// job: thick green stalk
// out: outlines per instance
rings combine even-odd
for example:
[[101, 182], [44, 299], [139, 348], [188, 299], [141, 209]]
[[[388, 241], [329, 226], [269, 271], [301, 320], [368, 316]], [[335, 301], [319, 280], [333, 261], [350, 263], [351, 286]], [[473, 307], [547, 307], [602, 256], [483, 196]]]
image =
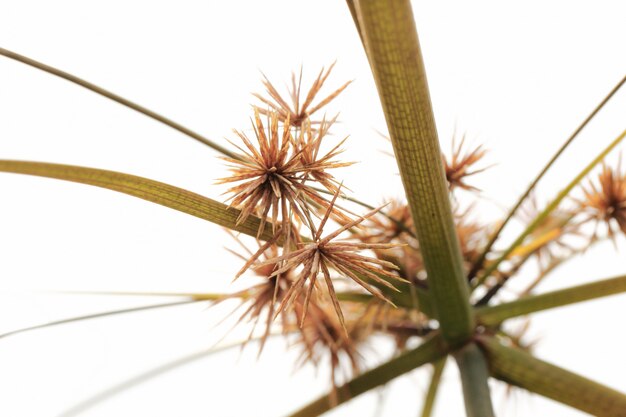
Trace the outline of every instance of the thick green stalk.
[[445, 356], [447, 352], [446, 344], [437, 333], [425, 339], [424, 343], [415, 349], [402, 354], [381, 365], [358, 376], [349, 382], [336, 389], [336, 403], [332, 404], [332, 395], [328, 394], [321, 397], [295, 412], [289, 417], [313, 417], [318, 416], [333, 408], [354, 398], [359, 395], [388, 382], [405, 373], [425, 364], [439, 359]]
[[424, 403], [422, 408], [421, 417], [431, 417], [432, 412], [434, 408], [436, 397], [445, 366], [446, 362], [446, 358], [443, 358], [433, 363], [433, 371], [431, 379]]
[[358, 0], [356, 4], [357, 15], [364, 43], [381, 100], [404, 187], [415, 225], [428, 278], [430, 291], [443, 336], [453, 346], [463, 344], [471, 335], [474, 327], [472, 310], [468, 301], [468, 289], [464, 274], [461, 255], [454, 225], [432, 108], [411, 6], [409, 0]]
[[[598, 417], [626, 417], [626, 395], [583, 377], [538, 359], [520, 350], [504, 346], [495, 339], [490, 337], [479, 337], [479, 343], [486, 353], [490, 367], [491, 374], [495, 377], [511, 384], [552, 399]], [[593, 359], [588, 357], [583, 360]]]
[[476, 310], [478, 321], [485, 325], [496, 325], [507, 319], [566, 305], [621, 293], [626, 292], [626, 275], [613, 278], [537, 295], [524, 297], [514, 301], [494, 306], [480, 308]]
[[488, 384], [489, 373], [487, 363], [483, 353], [474, 343], [470, 343], [455, 352], [454, 355], [460, 371], [467, 417], [493, 417], [494, 415]]

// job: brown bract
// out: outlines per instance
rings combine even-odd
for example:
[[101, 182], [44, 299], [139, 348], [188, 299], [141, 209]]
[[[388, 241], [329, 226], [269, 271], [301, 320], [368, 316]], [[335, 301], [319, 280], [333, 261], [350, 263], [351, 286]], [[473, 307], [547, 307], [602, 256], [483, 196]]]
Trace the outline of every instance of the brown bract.
[[613, 238], [617, 231], [615, 227], [623, 233], [626, 233], [626, 174], [621, 172], [621, 159], [616, 169], [609, 168], [607, 165], [603, 165], [602, 171], [599, 175], [597, 184], [590, 180], [587, 188], [583, 187], [584, 199], [579, 202], [583, 210], [594, 220], [607, 222], [609, 236]]
[[[309, 90], [303, 102], [301, 100], [302, 68], [296, 82], [296, 74], [292, 72], [291, 86], [289, 93], [291, 104], [281, 96], [273, 85], [264, 74], [263, 84], [269, 97], [266, 98], [259, 94], [253, 92], [253, 95], [261, 101], [268, 110], [261, 108], [258, 110], [263, 114], [267, 114], [270, 112], [276, 112], [281, 122], [295, 127], [299, 127], [316, 112], [325, 106], [342, 92], [352, 81], [348, 81], [339, 88], [316, 104], [312, 104], [315, 98], [322, 88], [324, 83], [328, 77], [335, 64], [333, 63], [326, 71], [323, 67]], [[316, 124], [319, 122], [312, 122]]]

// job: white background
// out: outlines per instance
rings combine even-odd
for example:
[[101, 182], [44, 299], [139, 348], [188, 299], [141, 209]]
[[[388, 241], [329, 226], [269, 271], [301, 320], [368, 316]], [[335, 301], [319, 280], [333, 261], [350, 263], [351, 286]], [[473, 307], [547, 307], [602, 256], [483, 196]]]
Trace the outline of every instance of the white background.
[[[379, 152], [389, 146], [376, 132], [386, 130], [371, 74], [347, 8], [341, 0], [299, 2], [291, 1], [1, 1], [0, 6], [0, 45], [77, 75], [144, 105], [218, 141], [232, 136], [231, 128], [248, 129], [252, 91], [261, 91], [260, 69], [280, 86], [303, 64], [307, 82], [322, 66], [338, 60], [327, 91], [349, 79], [356, 80], [328, 109], [342, 114], [337, 136], [350, 135], [345, 158], [361, 162], [336, 174], [363, 200], [375, 203], [402, 193], [392, 160]], [[415, 10], [442, 146], [447, 151], [454, 128], [491, 149], [486, 162], [498, 164], [474, 182], [493, 203], [481, 205], [480, 219], [493, 221], [502, 214], [571, 132], [622, 76], [626, 70], [624, 8], [621, 1], [529, 1], [517, 6], [500, 2], [418, 2]], [[2, 174], [0, 178], [0, 332], [76, 315], [165, 301], [161, 299], [54, 295], [31, 290], [227, 291], [251, 284], [243, 278], [237, 287], [228, 286], [240, 263], [222, 248], [233, 245], [219, 228], [201, 220], [110, 191], [39, 178]], [[0, 57], [0, 157], [75, 164], [122, 171], [170, 183], [220, 200], [224, 189], [212, 183], [226, 173], [214, 151], [160, 124], [60, 79]], [[150, 368], [212, 345], [228, 330], [215, 324], [231, 310], [194, 305], [96, 320], [0, 339], [0, 416], [56, 416], [102, 390]], [[258, 362], [252, 345], [241, 357], [237, 349], [199, 361], [128, 391], [84, 412], [84, 416], [139, 415], [164, 416], [283, 416], [328, 389], [327, 371], [293, 370], [298, 352], [285, 350], [283, 340], [270, 342]], [[540, 338], [536, 355], [626, 392], [623, 324], [624, 296], [616, 297], [535, 315], [529, 339]], [[625, 127], [626, 93], [621, 92], [593, 122], [539, 188], [538, 199], [543, 203]], [[337, 410], [333, 415], [375, 416], [377, 400], [384, 399], [378, 415], [417, 416], [429, 371], [427, 367]], [[625, 273], [623, 241], [619, 254], [611, 244], [597, 247], [560, 269], [540, 292]], [[502, 387], [494, 384], [494, 401], [499, 415], [523, 417], [537, 415], [574, 416], [579, 412], [516, 390], [506, 401]], [[436, 416], [462, 415], [463, 406], [455, 366], [448, 366], [439, 395]], [[389, 353], [389, 345], [382, 340], [378, 359]], [[235, 340], [242, 335], [234, 332], [226, 340]]]

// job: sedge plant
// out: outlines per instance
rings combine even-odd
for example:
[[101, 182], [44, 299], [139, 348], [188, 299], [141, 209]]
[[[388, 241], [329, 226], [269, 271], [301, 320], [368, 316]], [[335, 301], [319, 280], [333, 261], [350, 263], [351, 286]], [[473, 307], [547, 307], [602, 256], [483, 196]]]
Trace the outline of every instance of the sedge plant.
[[[547, 293], [537, 293], [534, 288], [561, 264], [603, 240], [626, 234], [626, 172], [621, 163], [610, 165], [603, 161], [626, 136], [625, 130], [583, 164], [579, 172], [544, 206], [532, 197], [535, 186], [585, 126], [626, 81], [622, 80], [579, 126], [503, 217], [484, 225], [475, 220], [471, 205], [460, 204], [459, 192], [482, 198], [472, 179], [489, 169], [485, 148], [458, 137], [449, 154], [441, 151], [414, 17], [408, 0], [347, 0], [347, 4], [368, 59], [382, 105], [405, 196], [377, 206], [363, 202], [342, 182], [341, 171], [354, 163], [343, 159], [343, 150], [350, 142], [332, 135], [339, 119], [324, 112], [330, 101], [339, 101], [350, 81], [331, 86], [333, 64], [321, 70], [309, 86], [302, 81], [302, 72], [294, 72], [285, 92], [271, 78], [263, 76], [261, 91], [255, 91], [249, 127], [238, 129], [224, 142], [213, 141], [174, 121], [78, 77], [9, 50], [0, 49], [0, 54], [67, 80], [143, 114], [186, 135], [219, 153], [226, 171], [215, 183], [225, 192], [221, 202], [172, 185], [124, 173], [84, 167], [43, 162], [0, 160], [0, 171], [66, 180], [120, 192], [194, 216], [227, 229], [237, 247], [232, 252], [242, 264], [232, 280], [243, 281], [252, 274], [259, 283], [227, 294], [157, 294], [178, 298], [172, 303], [116, 311], [15, 330], [0, 337], [73, 321], [169, 305], [208, 301], [214, 305], [235, 300], [239, 324], [251, 329], [245, 343], [256, 340], [260, 354], [266, 348], [266, 339], [277, 334], [295, 341], [292, 348], [300, 350], [300, 362], [330, 367], [329, 393], [292, 412], [294, 417], [317, 416], [420, 367], [431, 365], [433, 372], [423, 403], [422, 417], [431, 415], [447, 357], [453, 358], [459, 371], [467, 416], [495, 416], [488, 380], [493, 378], [597, 416], [626, 416], [626, 395], [533, 356], [532, 343], [503, 326], [509, 319], [626, 291], [626, 275]], [[378, 366], [368, 367], [363, 359], [369, 343], [379, 335], [394, 340], [394, 354]], [[537, 263], [539, 276], [513, 300], [502, 301], [501, 293], [525, 266]], [[512, 240], [503, 244], [503, 232], [517, 216], [525, 226]], [[153, 376], [181, 363], [174, 363], [143, 377]], [[105, 395], [123, 390], [124, 384]]]

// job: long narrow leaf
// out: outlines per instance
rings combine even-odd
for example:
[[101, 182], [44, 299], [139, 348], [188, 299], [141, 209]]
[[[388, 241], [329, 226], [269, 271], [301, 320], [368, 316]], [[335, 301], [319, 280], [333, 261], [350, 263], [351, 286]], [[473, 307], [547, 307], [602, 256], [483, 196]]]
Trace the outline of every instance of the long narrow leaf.
[[337, 389], [337, 404], [332, 404], [331, 399], [331, 394], [324, 395], [291, 415], [291, 417], [312, 417], [317, 416], [370, 390], [388, 382], [401, 375], [425, 364], [442, 358], [447, 354], [447, 348], [442, 338], [438, 334], [430, 337], [420, 346], [360, 375]]
[[[67, 165], [38, 162], [4, 160], [0, 160], [0, 172], [7, 172], [52, 178], [91, 185], [116, 191], [171, 208], [214, 223], [227, 228], [255, 237], [261, 221], [256, 217], [250, 216], [243, 222], [236, 224], [240, 211], [229, 207], [224, 204], [192, 192], [173, 186], [156, 181], [132, 175], [106, 170]], [[269, 240], [272, 236], [270, 228], [266, 227], [260, 239]]]
[[[497, 378], [511, 384], [552, 399], [598, 417], [626, 417], [626, 395], [583, 377], [536, 358], [531, 355], [520, 350], [504, 346], [495, 339], [490, 337], [480, 337], [479, 342], [486, 353], [492, 375]], [[593, 359], [588, 357], [584, 360]]]
[[0, 55], [4, 56], [61, 78], [80, 86], [125, 106], [172, 128], [199, 142], [204, 144], [225, 155], [235, 159], [241, 158], [238, 155], [205, 137], [186, 127], [151, 110], [85, 80], [61, 70], [0, 47]]
[[626, 292], [626, 275], [616, 277], [591, 283], [537, 295], [524, 297], [517, 300], [490, 307], [484, 307], [477, 309], [477, 318], [482, 324], [489, 325], [496, 325], [507, 319], [545, 310], [575, 303]]
[[434, 305], [439, 319], [443, 336], [449, 343], [456, 345], [464, 343], [471, 335], [474, 325], [462, 260], [451, 210], [447, 185], [441, 161], [441, 155], [423, 62], [411, 6], [409, 0], [359, 0], [355, 2], [359, 26], [382, 104], [404, 187], [416, 228]]

